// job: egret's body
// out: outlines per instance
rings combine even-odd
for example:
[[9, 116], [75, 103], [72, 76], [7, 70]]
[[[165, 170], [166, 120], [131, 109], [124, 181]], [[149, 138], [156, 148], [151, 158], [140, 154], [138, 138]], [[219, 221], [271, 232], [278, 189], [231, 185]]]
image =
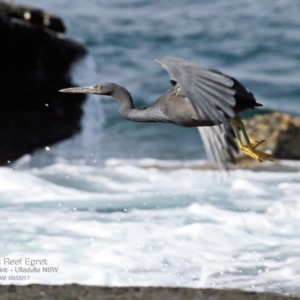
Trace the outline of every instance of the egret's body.
[[[157, 62], [168, 71], [171, 77], [172, 88], [162, 95], [150, 107], [135, 108], [133, 102], [131, 95], [127, 89], [114, 83], [105, 83], [94, 86], [62, 89], [61, 92], [76, 93], [84, 93], [106, 95], [115, 98], [120, 104], [120, 112], [123, 117], [129, 120], [137, 122], [165, 122], [187, 127], [198, 127], [200, 133], [203, 139], [206, 151], [210, 159], [220, 167], [223, 166], [227, 167], [228, 160], [234, 162], [234, 152], [238, 150], [234, 136], [235, 135], [238, 141], [239, 148], [247, 154], [258, 160], [267, 159], [272, 161], [272, 157], [268, 154], [257, 150], [255, 148], [263, 142], [259, 142], [251, 143], [245, 131], [243, 124], [238, 115], [242, 111], [255, 108], [262, 105], [257, 103], [252, 93], [250, 92], [235, 79], [220, 72], [186, 60], [169, 56], [157, 58]], [[242, 136], [244, 137], [246, 144], [245, 146], [242, 141]]]
[[[124, 94], [127, 94], [125, 88], [114, 84], [109, 83], [116, 92], [111, 94], [112, 97], [120, 101], [121, 106], [120, 108], [120, 112], [123, 117], [131, 121], [140, 122], [163, 122], [172, 123], [181, 126], [187, 127], [210, 126], [215, 124], [210, 120], [200, 120], [197, 118], [197, 114], [189, 100], [184, 95], [178, 85], [175, 86], [162, 95], [151, 105], [147, 107], [141, 107], [135, 108], [132, 101], [128, 96], [128, 100], [125, 105], [118, 95], [122, 95], [122, 100]], [[180, 105], [180, 110], [176, 109]], [[128, 107], [127, 102], [131, 104]]]

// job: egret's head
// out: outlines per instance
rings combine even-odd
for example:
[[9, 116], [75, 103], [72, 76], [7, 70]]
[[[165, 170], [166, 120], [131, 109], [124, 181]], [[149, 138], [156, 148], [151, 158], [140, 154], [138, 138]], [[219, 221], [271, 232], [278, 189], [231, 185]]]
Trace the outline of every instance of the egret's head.
[[113, 94], [117, 87], [117, 85], [113, 83], [101, 83], [103, 84], [98, 84], [94, 86], [78, 87], [68, 88], [59, 90], [60, 92], [67, 93], [80, 93], [91, 94], [108, 95], [108, 96]]

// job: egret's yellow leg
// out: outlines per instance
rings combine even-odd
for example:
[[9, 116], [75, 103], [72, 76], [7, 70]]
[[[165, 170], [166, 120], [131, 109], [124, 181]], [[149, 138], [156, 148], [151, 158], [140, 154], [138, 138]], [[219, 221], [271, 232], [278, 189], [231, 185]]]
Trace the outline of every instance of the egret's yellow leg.
[[[258, 141], [254, 142], [251, 143], [249, 138], [246, 132], [244, 125], [240, 119], [230, 119], [230, 123], [234, 131], [235, 135], [237, 139], [238, 145], [241, 151], [242, 151], [247, 155], [259, 161], [268, 160], [272, 161], [274, 160], [270, 154], [257, 150], [256, 149], [258, 146], [262, 144], [265, 140]], [[243, 135], [246, 145], [243, 144], [242, 139], [242, 135]]]

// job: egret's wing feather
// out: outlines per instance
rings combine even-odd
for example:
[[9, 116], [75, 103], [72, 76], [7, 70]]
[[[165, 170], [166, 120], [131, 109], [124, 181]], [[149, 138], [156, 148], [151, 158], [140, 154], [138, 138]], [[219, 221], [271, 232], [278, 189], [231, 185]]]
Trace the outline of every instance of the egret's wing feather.
[[222, 114], [218, 114], [217, 116], [213, 113], [219, 110], [228, 112], [229, 113], [228, 117], [234, 117], [234, 112], [233, 107], [235, 104], [235, 100], [234, 95], [236, 91], [232, 88], [234, 84], [233, 79], [219, 72], [217, 72], [201, 65], [182, 59], [169, 56], [163, 56], [156, 59], [159, 64], [168, 71], [172, 79], [178, 82], [193, 105], [201, 117], [202, 109], [206, 102], [211, 111], [209, 112], [211, 120], [213, 120], [218, 125], [224, 118]]
[[227, 118], [233, 118], [235, 115], [234, 108], [236, 101], [234, 96], [236, 92], [233, 88], [234, 84], [234, 80], [230, 77], [218, 71], [210, 69], [204, 66], [182, 59], [170, 56], [163, 56], [155, 59], [170, 75], [171, 79], [178, 83], [193, 106], [200, 120], [211, 120], [217, 125], [222, 124], [222, 126], [214, 126], [203, 129], [199, 128], [201, 135], [206, 141], [204, 141], [206, 151], [209, 155], [211, 161], [215, 162], [218, 166], [222, 165], [226, 167], [228, 157], [233, 162], [234, 152], [237, 148], [234, 136], [231, 132], [231, 128], [228, 122]]
[[234, 152], [237, 151], [236, 145], [231, 145], [231, 141], [232, 137], [226, 135], [223, 125], [216, 125], [218, 126], [204, 127], [197, 127], [203, 141], [206, 152], [208, 158], [211, 163], [216, 165], [218, 169], [225, 168], [227, 171], [229, 167], [228, 162], [235, 163], [235, 157]]

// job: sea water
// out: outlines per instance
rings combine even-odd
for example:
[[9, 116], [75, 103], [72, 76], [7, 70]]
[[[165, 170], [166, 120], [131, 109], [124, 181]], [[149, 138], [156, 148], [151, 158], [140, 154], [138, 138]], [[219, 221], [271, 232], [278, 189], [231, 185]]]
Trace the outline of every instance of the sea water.
[[[130, 123], [120, 117], [116, 101], [90, 96], [84, 107], [83, 132], [72, 139], [26, 156], [10, 166], [0, 168], [0, 254], [0, 284], [24, 284], [33, 283], [59, 284], [70, 283], [116, 286], [134, 285], [233, 288], [261, 291], [268, 290], [283, 293], [300, 293], [300, 199], [300, 164], [296, 162], [263, 163], [260, 170], [247, 169], [233, 170], [220, 181], [216, 171], [204, 169], [205, 152], [197, 131], [166, 124], [148, 124]], [[189, 0], [166, 3], [162, 1], [85, 1], [65, 0], [45, 2], [26, 0], [22, 3], [38, 6], [62, 17], [68, 28], [68, 36], [86, 44], [90, 54], [73, 72], [75, 83], [82, 85], [92, 85], [106, 80], [126, 86], [131, 92], [137, 105], [148, 105], [169, 87], [169, 76], [153, 60], [157, 55], [168, 54], [205, 63], [240, 79], [267, 108], [300, 114], [299, 99], [300, 58], [298, 49], [300, 38], [298, 33], [300, 4], [294, 1], [199, 1]]]

